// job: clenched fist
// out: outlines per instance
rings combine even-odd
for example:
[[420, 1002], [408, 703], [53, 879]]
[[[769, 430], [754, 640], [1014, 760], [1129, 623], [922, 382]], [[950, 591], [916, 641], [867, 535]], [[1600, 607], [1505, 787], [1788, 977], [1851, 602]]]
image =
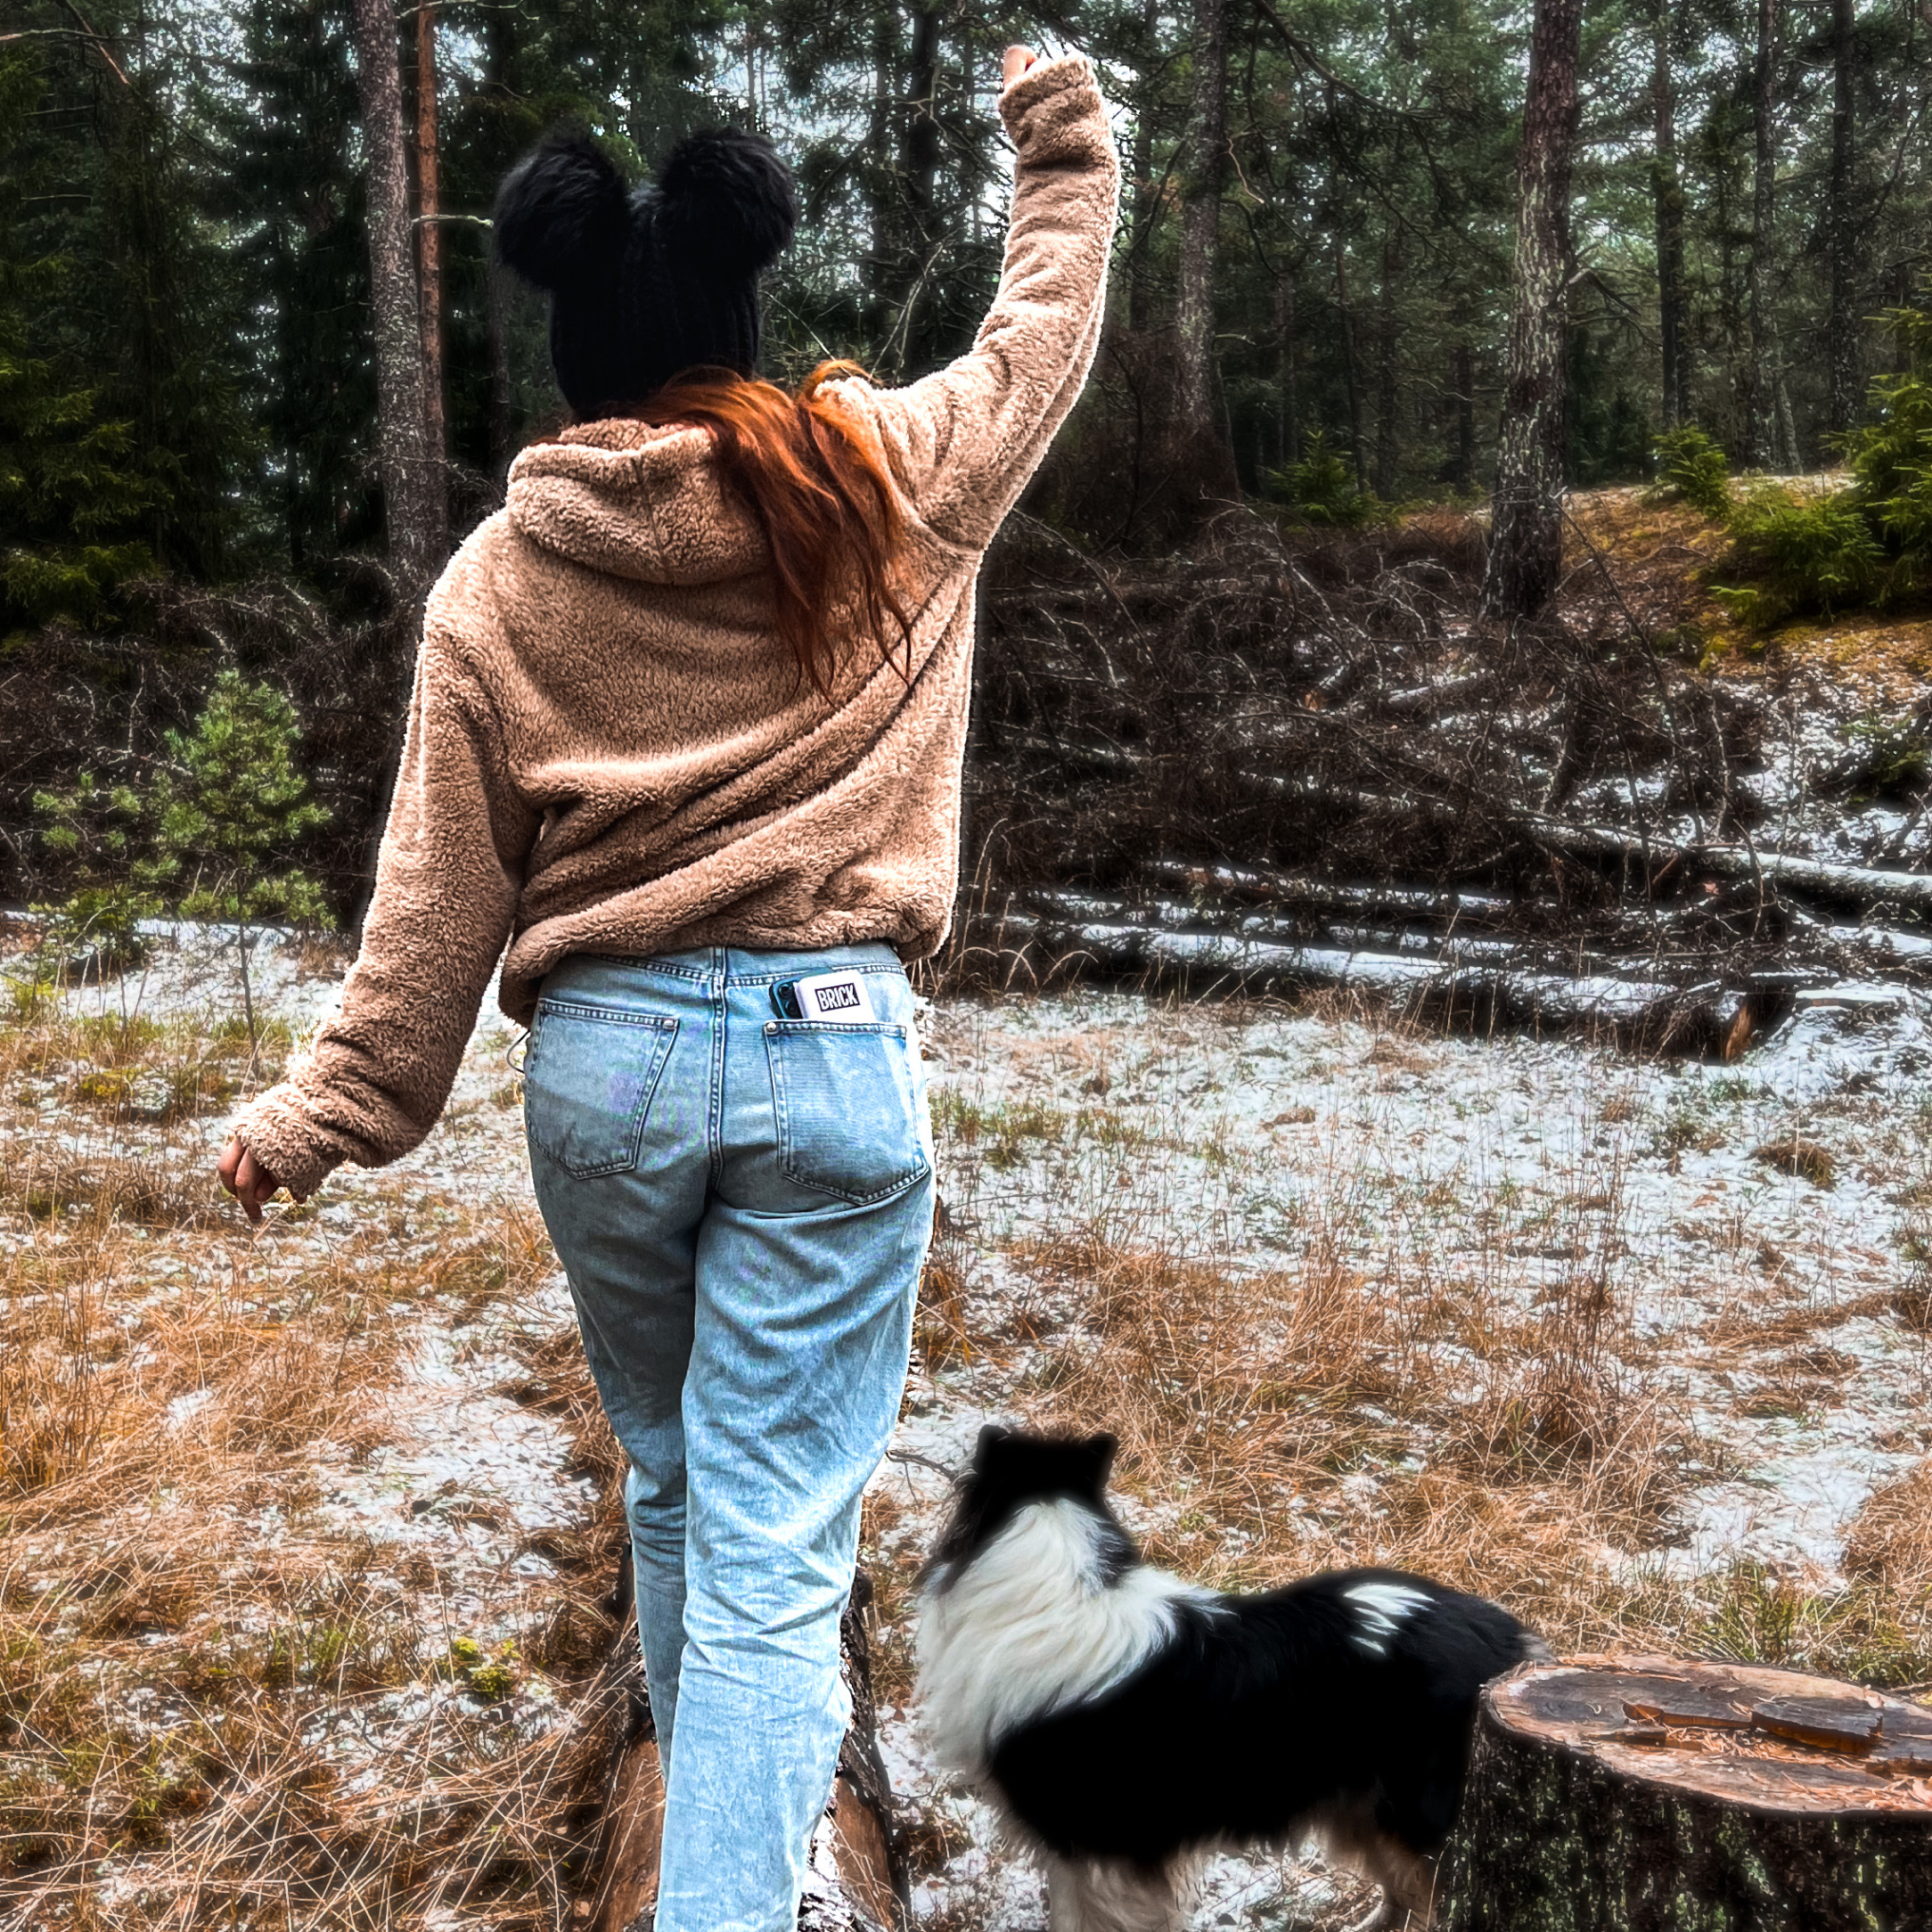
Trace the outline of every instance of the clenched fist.
[[[278, 1180], [258, 1163], [238, 1138], [231, 1138], [219, 1160], [217, 1170], [222, 1186], [234, 1196], [245, 1210], [251, 1224], [262, 1221], [261, 1208], [281, 1188]], [[296, 1200], [307, 1199], [307, 1195], [294, 1195]]]

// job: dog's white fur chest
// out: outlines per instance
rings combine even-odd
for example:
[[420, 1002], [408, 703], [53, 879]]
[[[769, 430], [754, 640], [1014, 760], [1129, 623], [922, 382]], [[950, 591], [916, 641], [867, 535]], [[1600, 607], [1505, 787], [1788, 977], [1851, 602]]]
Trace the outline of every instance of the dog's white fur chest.
[[1076, 1501], [1065, 1498], [1027, 1504], [975, 1556], [938, 1574], [921, 1596], [916, 1638], [920, 1697], [931, 1744], [946, 1769], [970, 1780], [984, 1776], [995, 1745], [1017, 1725], [1073, 1703], [1094, 1699], [1129, 1676], [1172, 1637], [1180, 1603], [1214, 1604], [1214, 1594], [1159, 1570], [1136, 1564], [1111, 1584], [1105, 1577], [1099, 1542], [1105, 1526]]

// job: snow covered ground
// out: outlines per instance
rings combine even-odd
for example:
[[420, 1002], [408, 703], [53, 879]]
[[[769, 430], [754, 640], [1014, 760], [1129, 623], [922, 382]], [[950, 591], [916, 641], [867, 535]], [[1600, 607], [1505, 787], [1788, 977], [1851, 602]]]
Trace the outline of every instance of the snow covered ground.
[[[1868, 1495], [1932, 1452], [1932, 1362], [1904, 1249], [1932, 1203], [1932, 1000], [1890, 986], [1816, 998], [1735, 1065], [1650, 1061], [1573, 1041], [1440, 1036], [1353, 1013], [1341, 1003], [1175, 1003], [1116, 991], [942, 1003], [926, 1017], [946, 1208], [900, 1437], [870, 1497], [867, 1554], [880, 1586], [887, 1755], [921, 1849], [921, 1916], [1000, 1932], [1042, 1922], [1037, 1885], [993, 1842], [984, 1809], [941, 1788], [919, 1739], [905, 1641], [912, 1574], [945, 1506], [944, 1477], [989, 1417], [1120, 1429], [1124, 1516], [1166, 1562], [1244, 1587], [1342, 1560], [1441, 1560], [1540, 1617], [1560, 1648], [1616, 1628], [1707, 1641], [1789, 1600], [1797, 1657], [1846, 1601], [1845, 1540]], [[282, 1617], [266, 1577], [356, 1571], [405, 1641], [380, 1683], [307, 1706], [346, 1811], [430, 1737], [490, 1724], [527, 1744], [567, 1733], [570, 1674], [541, 1637], [584, 1592], [558, 1552], [611, 1527], [579, 1429], [552, 1395], [569, 1310], [531, 1207], [507, 1023], [485, 1011], [446, 1120], [412, 1158], [376, 1175], [348, 1172], [253, 1236], [211, 1194], [223, 1112], [166, 1123], [88, 1101], [84, 1045], [12, 1058], [4, 1100], [11, 1167], [28, 1152], [70, 1177], [108, 1158], [166, 1167], [199, 1205], [168, 1226], [84, 1234], [85, 1193], [54, 1214], [9, 1196], [0, 1224], [4, 1322], [25, 1323], [59, 1257], [92, 1240], [102, 1256], [91, 1281], [124, 1338], [98, 1351], [110, 1382], [144, 1346], [175, 1379], [148, 1388], [144, 1444], [184, 1465], [150, 1470], [133, 1517], [8, 1518], [0, 1579], [31, 1579], [45, 1638], [89, 1628], [87, 1538], [171, 1537], [170, 1511], [190, 1511], [233, 1576], [207, 1609], [237, 1642]], [[323, 1294], [364, 1297], [372, 1313], [340, 1342], [356, 1385], [291, 1452], [309, 1478], [278, 1499], [235, 1477], [237, 1391], [212, 1373], [197, 1384], [160, 1330], [218, 1277], [225, 1321], [299, 1327]], [[65, 1018], [141, 1016], [202, 1038], [239, 1008], [232, 951], [188, 943], [127, 981], [67, 995]], [[1203, 1927], [1314, 1927], [1363, 1895], [1316, 1867], [1269, 1860], [1217, 1865], [1196, 1920]], [[1108, 1311], [1126, 1280], [1231, 1353], [1183, 1390]], [[256, 1003], [300, 1037], [333, 1003], [341, 964], [266, 945], [253, 958]], [[119, 1695], [164, 1759], [195, 1700], [143, 1666], [137, 1632]], [[1319, 1289], [1350, 1322], [1332, 1390], [1294, 1357]], [[1520, 1512], [1447, 1544], [1433, 1498], [1494, 1493]], [[454, 1879], [430, 1904], [438, 1925], [534, 1923], [477, 1906]], [[191, 1605], [144, 1639], [150, 1651], [210, 1641]], [[138, 1891], [143, 1855], [131, 1841], [115, 1854], [115, 1897]], [[20, 1773], [27, 1747], [0, 1728], [0, 1773]], [[1252, 1412], [1193, 1415], [1217, 1387]], [[1104, 1386], [1122, 1413], [1070, 1407]]]
[[[1899, 1244], [1932, 1179], [1932, 1005], [1892, 988], [1811, 1003], [1740, 1064], [1647, 1061], [1572, 1042], [1435, 1037], [1308, 1010], [1165, 1004], [1112, 991], [944, 1007], [930, 1026], [953, 1265], [969, 1275], [970, 1330], [997, 1338], [1030, 1285], [1013, 1258], [1070, 1237], [1099, 1251], [1158, 1248], [1240, 1276], [1302, 1265], [1314, 1249], [1417, 1306], [1475, 1294], [1486, 1322], [1523, 1322], [1584, 1284], [1602, 1301], [1597, 1371], [1640, 1392], [1689, 1447], [1662, 1519], [1624, 1548], [1610, 1535], [1555, 1555], [1584, 1594], [1595, 1578], [1662, 1588], [1763, 1565], [1787, 1588], [1823, 1601], [1842, 1586], [1843, 1537], [1871, 1492], [1932, 1450], [1928, 1338], [1893, 1306], [1907, 1268]], [[1032, 1415], [1119, 1428], [1117, 1414], [1071, 1415], [1043, 1390], [1040, 1363], [1060, 1322], [1085, 1347], [1077, 1293], [1072, 1308], [1035, 1301], [1024, 1342], [921, 1365], [901, 1437], [920, 1460], [890, 1464], [879, 1486], [899, 1506], [886, 1547], [921, 1543], [943, 1504], [944, 1483], [926, 1464], [959, 1460], [981, 1419]], [[1439, 1447], [1441, 1403], [1409, 1418], [1385, 1396], [1381, 1453], [1303, 1485], [1293, 1504], [1321, 1560], [1402, 1560], [1403, 1539], [1381, 1498], [1424, 1480]], [[1199, 1924], [1301, 1923], [1327, 1896], [1318, 1871], [1232, 1862], [1217, 1872]], [[983, 1816], [967, 1807], [956, 1821], [977, 1838], [921, 1895], [931, 1912], [987, 1927], [1039, 1922], [1028, 1886], [986, 1891]], [[1413, 1357], [1416, 1378], [1473, 1402], [1495, 1370], [1446, 1326]], [[1155, 1466], [1126, 1498], [1129, 1524], [1169, 1522], [1197, 1484], [1180, 1465]], [[900, 1789], [925, 1803], [938, 1799], [909, 1713], [888, 1723]], [[1192, 1539], [1202, 1573], [1252, 1582], [1240, 1532]], [[1764, 1157], [1795, 1136], [1810, 1156], [1811, 1179]], [[1264, 1565], [1272, 1581], [1294, 1572], [1292, 1558]]]

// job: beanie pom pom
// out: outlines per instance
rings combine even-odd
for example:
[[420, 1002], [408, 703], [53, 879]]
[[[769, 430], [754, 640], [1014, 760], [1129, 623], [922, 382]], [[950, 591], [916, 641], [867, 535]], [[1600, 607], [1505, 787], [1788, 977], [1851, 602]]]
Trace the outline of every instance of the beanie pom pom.
[[610, 269], [623, 246], [629, 217], [625, 184], [615, 165], [586, 134], [566, 133], [553, 135], [516, 166], [500, 188], [494, 215], [495, 242], [499, 259], [536, 287], [552, 291]]
[[773, 262], [790, 241], [798, 216], [791, 176], [767, 139], [757, 134], [729, 127], [699, 130], [682, 140], [670, 152], [658, 177], [665, 237], [688, 261], [721, 277], [755, 274]]

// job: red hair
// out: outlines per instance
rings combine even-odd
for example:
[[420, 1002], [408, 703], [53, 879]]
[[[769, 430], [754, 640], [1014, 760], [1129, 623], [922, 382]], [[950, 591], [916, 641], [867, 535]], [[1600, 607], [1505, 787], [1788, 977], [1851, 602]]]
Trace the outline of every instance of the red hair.
[[794, 397], [769, 382], [720, 369], [699, 368], [683, 373], [625, 413], [651, 426], [692, 425], [711, 431], [724, 482], [748, 507], [767, 540], [773, 565], [775, 629], [806, 679], [822, 694], [828, 694], [851, 617], [857, 616], [859, 634], [877, 642], [884, 662], [894, 662], [892, 627], [905, 653], [905, 676], [911, 676], [912, 622], [892, 581], [892, 564], [905, 534], [905, 519], [882, 457], [821, 388], [834, 377], [864, 373], [853, 363], [826, 362], [814, 371]]

